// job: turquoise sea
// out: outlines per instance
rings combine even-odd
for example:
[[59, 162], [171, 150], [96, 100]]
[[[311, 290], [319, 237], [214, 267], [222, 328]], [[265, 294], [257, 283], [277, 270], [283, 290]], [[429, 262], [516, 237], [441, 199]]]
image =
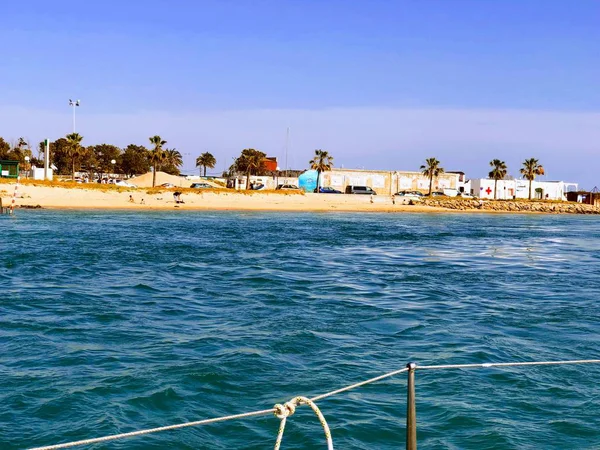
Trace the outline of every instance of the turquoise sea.
[[[315, 395], [405, 366], [410, 360], [422, 364], [471, 363], [600, 358], [600, 221], [594, 217], [524, 215], [318, 214], [313, 213], [18, 211], [15, 218], [0, 217], [0, 449], [19, 449], [272, 407], [297, 395]], [[600, 366], [582, 366], [426, 371], [416, 373], [419, 449], [600, 449]], [[407, 376], [403, 375], [319, 402], [338, 449], [396, 449], [404, 447]], [[278, 425], [276, 417], [264, 417], [173, 431], [93, 446], [97, 449], [272, 449]], [[325, 449], [322, 430], [309, 408], [302, 406], [288, 422], [282, 449]]]

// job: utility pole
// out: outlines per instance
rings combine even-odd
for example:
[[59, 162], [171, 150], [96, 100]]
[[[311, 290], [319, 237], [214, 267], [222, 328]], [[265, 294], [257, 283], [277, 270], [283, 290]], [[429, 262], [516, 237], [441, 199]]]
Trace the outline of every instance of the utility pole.
[[285, 154], [285, 174], [286, 182], [287, 184], [288, 170], [288, 153], [289, 141], [290, 129], [291, 128], [287, 127], [286, 135]]
[[49, 178], [49, 172], [48, 174], [49, 167], [49, 139], [45, 139], [44, 142], [44, 180], [48, 180]]
[[76, 107], [79, 107], [80, 105], [80, 100], [72, 101], [74, 100], [69, 99], [69, 106], [72, 107], [73, 111], [73, 133], [77, 132], [76, 131]]

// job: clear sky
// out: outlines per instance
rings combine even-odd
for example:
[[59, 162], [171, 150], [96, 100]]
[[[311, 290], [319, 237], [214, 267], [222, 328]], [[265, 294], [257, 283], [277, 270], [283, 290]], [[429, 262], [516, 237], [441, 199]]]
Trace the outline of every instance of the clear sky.
[[68, 98], [82, 99], [77, 112], [77, 129], [84, 137], [84, 143], [147, 144], [149, 135], [159, 134], [184, 154], [185, 170], [193, 171], [195, 156], [206, 150], [216, 155], [220, 172], [243, 148], [254, 147], [279, 158], [283, 168], [286, 127], [290, 127], [289, 166], [303, 169], [315, 148], [329, 149], [337, 166], [415, 171], [426, 157], [436, 156], [447, 170], [463, 170], [472, 178], [486, 175], [491, 158], [504, 159], [515, 176], [523, 159], [536, 156], [547, 169], [547, 178], [574, 181], [587, 188], [600, 184], [597, 173], [600, 136], [600, 0], [173, 0], [70, 1], [22, 0], [0, 4], [0, 135], [10, 140], [24, 135], [34, 144], [46, 137], [55, 139], [73, 130]]

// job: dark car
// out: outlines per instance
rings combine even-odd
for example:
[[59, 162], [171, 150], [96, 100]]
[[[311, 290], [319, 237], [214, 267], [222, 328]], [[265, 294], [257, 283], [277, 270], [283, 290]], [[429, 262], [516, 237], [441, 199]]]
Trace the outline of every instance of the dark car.
[[342, 192], [331, 187], [327, 186], [323, 187], [320, 187], [319, 189], [319, 193], [336, 194], [341, 194]]
[[431, 196], [445, 196], [444, 192], [436, 191], [434, 192], [432, 192]]
[[376, 192], [371, 188], [367, 186], [360, 186], [350, 185], [346, 187], [345, 192], [347, 194], [359, 194], [372, 195], [376, 195]]

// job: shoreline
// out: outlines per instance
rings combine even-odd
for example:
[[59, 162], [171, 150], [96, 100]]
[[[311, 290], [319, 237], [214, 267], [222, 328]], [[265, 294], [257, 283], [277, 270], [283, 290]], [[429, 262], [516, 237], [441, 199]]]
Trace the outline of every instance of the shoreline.
[[[575, 203], [522, 201], [485, 201], [481, 203], [477, 200], [449, 198], [440, 199], [436, 198], [428, 199], [413, 205], [400, 204], [402, 197], [396, 197], [394, 205], [391, 196], [371, 196], [336, 194], [321, 194], [274, 191], [260, 191], [242, 192], [224, 189], [204, 190], [180, 189], [184, 203], [176, 204], [172, 196], [176, 189], [144, 188], [133, 189], [88, 187], [84, 185], [64, 186], [53, 184], [38, 184], [30, 182], [20, 184], [15, 209], [88, 210], [157, 211], [254, 211], [277, 212], [316, 212], [405, 213], [534, 214], [600, 214], [600, 208]], [[11, 205], [15, 183], [1, 183], [0, 196], [5, 206]]]

